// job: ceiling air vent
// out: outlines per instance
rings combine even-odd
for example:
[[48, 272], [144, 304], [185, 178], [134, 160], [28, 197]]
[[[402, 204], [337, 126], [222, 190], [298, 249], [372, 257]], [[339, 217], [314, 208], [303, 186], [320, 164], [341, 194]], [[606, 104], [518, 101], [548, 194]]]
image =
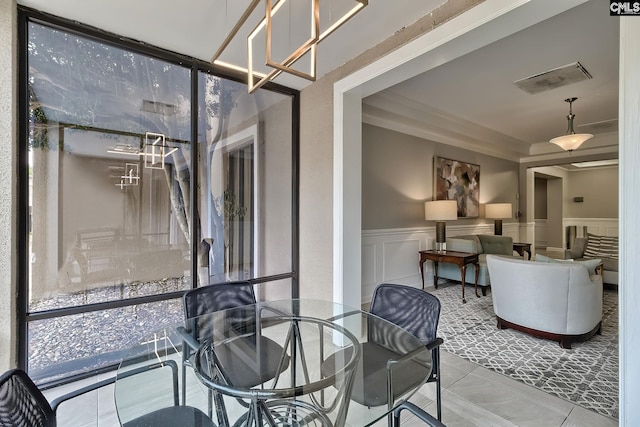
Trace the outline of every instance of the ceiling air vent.
[[534, 94], [558, 88], [566, 85], [593, 78], [589, 73], [578, 61], [570, 64], [560, 67], [538, 74], [522, 79], [515, 81], [514, 84], [521, 89], [530, 94]]

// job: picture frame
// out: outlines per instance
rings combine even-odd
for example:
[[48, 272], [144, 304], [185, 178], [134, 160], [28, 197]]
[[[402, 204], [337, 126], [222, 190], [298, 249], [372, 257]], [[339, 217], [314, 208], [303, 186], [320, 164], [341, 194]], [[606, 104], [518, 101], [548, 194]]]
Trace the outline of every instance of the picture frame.
[[434, 156], [434, 200], [456, 200], [457, 204], [457, 213], [459, 218], [478, 218], [480, 215], [479, 210], [480, 166], [475, 164], [460, 161], [437, 156]]

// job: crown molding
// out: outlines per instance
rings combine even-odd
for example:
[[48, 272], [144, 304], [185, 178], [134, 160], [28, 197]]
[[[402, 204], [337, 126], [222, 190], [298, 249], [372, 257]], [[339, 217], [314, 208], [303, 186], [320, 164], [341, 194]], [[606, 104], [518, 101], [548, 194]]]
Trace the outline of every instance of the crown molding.
[[604, 154], [617, 156], [618, 148], [618, 131], [596, 135], [572, 155], [549, 142], [530, 144], [457, 117], [453, 115], [386, 90], [363, 99], [362, 112], [362, 121], [365, 123], [432, 141], [490, 155], [495, 157], [520, 163], [528, 163], [538, 161], [573, 160], [570, 156], [599, 156]]

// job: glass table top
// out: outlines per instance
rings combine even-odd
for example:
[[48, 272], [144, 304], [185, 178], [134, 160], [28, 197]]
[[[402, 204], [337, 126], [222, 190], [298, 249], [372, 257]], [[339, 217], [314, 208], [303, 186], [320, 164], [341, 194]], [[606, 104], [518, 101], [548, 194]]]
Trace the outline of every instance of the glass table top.
[[388, 405], [388, 379], [391, 374], [394, 392], [403, 394], [393, 398], [395, 404], [416, 391], [431, 371], [431, 352], [414, 336], [393, 324], [361, 310], [322, 300], [299, 299], [264, 302], [203, 315], [180, 323], [149, 328], [149, 334], [140, 342], [132, 346], [119, 367], [115, 388], [116, 406], [119, 418], [123, 424], [145, 414], [176, 404], [194, 407], [209, 415], [217, 426], [307, 425], [338, 426], [365, 426], [377, 423], [386, 424], [385, 417], [393, 407]]

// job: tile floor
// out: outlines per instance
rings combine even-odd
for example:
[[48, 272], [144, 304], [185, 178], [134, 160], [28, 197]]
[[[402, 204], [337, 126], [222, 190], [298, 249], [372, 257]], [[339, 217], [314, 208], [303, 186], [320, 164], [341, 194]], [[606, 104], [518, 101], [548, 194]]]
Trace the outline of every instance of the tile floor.
[[[442, 351], [443, 399], [443, 422], [450, 427], [475, 426], [516, 426], [599, 427], [618, 426], [617, 421], [579, 407], [569, 402], [513, 380], [448, 353]], [[62, 406], [59, 413], [59, 427], [110, 427], [119, 425], [113, 403], [113, 387], [106, 387], [99, 392], [76, 399]], [[426, 384], [411, 400], [431, 413], [435, 415], [435, 384]], [[402, 425], [408, 427], [425, 425], [408, 413], [403, 413]], [[45, 392], [48, 400], [78, 386], [72, 385]], [[387, 425], [381, 421], [380, 426]]]

